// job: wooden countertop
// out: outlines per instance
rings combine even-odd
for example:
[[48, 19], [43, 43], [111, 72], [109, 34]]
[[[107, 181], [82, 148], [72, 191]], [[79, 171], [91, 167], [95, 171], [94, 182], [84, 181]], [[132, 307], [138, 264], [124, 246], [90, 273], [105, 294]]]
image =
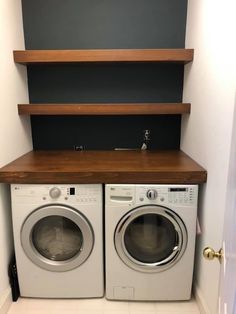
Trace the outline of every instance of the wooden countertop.
[[207, 174], [205, 170], [183, 152], [170, 150], [172, 151], [31, 151], [0, 169], [0, 182], [5, 183], [53, 183], [51, 184], [66, 183], [70, 184], [77, 183], [148, 183], [181, 184], [185, 183], [192, 184], [198, 184], [206, 182]]

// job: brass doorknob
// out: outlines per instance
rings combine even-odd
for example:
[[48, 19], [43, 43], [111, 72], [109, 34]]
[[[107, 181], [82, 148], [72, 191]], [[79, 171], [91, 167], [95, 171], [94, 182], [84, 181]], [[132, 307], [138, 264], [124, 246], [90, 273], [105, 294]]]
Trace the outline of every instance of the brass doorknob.
[[203, 255], [206, 259], [210, 260], [214, 260], [212, 259], [216, 258], [219, 260], [220, 264], [223, 258], [223, 251], [221, 248], [218, 252], [214, 252], [216, 251], [210, 247], [206, 247], [203, 251]]

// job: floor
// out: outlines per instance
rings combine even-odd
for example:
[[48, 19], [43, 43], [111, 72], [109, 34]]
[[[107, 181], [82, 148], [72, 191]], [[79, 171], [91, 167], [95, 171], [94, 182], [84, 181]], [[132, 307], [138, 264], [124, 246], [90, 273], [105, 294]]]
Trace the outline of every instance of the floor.
[[134, 302], [112, 301], [107, 301], [106, 299], [72, 300], [52, 300], [34, 299], [20, 298], [18, 301], [13, 303], [9, 309], [8, 314], [60, 314], [64, 313], [69, 314], [175, 314], [200, 314], [196, 302], [193, 300], [181, 302]]

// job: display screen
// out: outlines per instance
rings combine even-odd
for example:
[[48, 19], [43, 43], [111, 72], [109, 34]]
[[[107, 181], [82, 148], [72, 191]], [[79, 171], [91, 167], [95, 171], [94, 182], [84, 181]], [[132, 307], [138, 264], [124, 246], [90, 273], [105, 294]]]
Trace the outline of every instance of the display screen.
[[169, 192], [187, 192], [188, 189], [186, 188], [171, 188], [170, 187]]
[[71, 188], [70, 189], [70, 195], [75, 195], [75, 188], [73, 187]]

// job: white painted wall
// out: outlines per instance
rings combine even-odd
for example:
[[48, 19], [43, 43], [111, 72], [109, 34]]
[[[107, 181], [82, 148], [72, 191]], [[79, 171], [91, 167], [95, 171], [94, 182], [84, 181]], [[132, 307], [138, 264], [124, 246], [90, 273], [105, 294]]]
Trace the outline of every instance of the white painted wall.
[[[2, 0], [0, 3], [0, 167], [1, 167], [23, 154], [32, 149], [29, 119], [19, 117], [17, 111], [17, 103], [28, 103], [28, 94], [26, 69], [21, 65], [16, 66], [13, 61], [12, 49], [24, 49], [24, 45], [21, 6], [21, 0]], [[4, 184], [0, 184], [0, 246], [1, 250], [0, 259], [0, 305], [4, 296], [6, 296], [6, 292], [9, 288], [7, 269], [11, 253], [13, 248], [10, 205], [9, 187]]]
[[182, 122], [181, 149], [202, 165], [208, 172], [207, 184], [203, 186], [199, 206], [199, 214], [202, 231], [202, 235], [198, 237], [196, 264], [196, 279], [197, 292], [205, 305], [205, 309], [208, 313], [217, 314], [217, 308], [220, 264], [216, 260], [211, 262], [204, 260], [202, 256], [202, 251], [205, 246], [211, 246], [217, 250], [221, 247], [226, 196], [227, 177], [232, 131], [236, 75], [235, 58], [236, 54], [235, 45], [235, 19], [234, 15], [236, 11], [235, 0], [228, 0], [223, 2], [219, 0], [188, 0], [188, 7], [186, 48], [195, 48], [195, 54], [193, 63], [186, 66], [184, 84], [183, 101], [192, 103], [192, 109], [190, 117], [183, 117]]

